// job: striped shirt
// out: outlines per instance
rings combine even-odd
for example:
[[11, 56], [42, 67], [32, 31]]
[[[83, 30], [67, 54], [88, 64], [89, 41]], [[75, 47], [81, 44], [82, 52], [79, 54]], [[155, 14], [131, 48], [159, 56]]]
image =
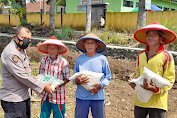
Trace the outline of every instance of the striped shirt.
[[[54, 76], [54, 77], [62, 80], [66, 79], [69, 80], [70, 74], [69, 64], [67, 60], [62, 57], [61, 57], [58, 55], [56, 60], [52, 63], [51, 64], [51, 60], [49, 56], [43, 57], [41, 61], [41, 63], [39, 69], [39, 74], [41, 74], [49, 76]], [[48, 97], [48, 101], [51, 103], [58, 104], [63, 104], [65, 103], [66, 93], [66, 87], [67, 86], [63, 85], [61, 86], [54, 92], [51, 94], [46, 93], [48, 92], [43, 91], [40, 95], [40, 96], [42, 99], [41, 105], [45, 99]]]

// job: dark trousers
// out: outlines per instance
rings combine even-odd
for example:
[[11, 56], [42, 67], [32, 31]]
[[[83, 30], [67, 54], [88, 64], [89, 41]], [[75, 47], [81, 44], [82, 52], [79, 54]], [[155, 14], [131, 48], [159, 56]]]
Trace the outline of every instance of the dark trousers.
[[146, 118], [149, 113], [149, 118], [167, 118], [166, 115], [166, 111], [162, 109], [152, 108], [144, 108], [136, 106], [135, 106], [134, 110], [134, 114], [135, 118]]
[[4, 118], [30, 118], [30, 98], [26, 100], [21, 102], [9, 102], [1, 100], [1, 105], [5, 113], [4, 116]]

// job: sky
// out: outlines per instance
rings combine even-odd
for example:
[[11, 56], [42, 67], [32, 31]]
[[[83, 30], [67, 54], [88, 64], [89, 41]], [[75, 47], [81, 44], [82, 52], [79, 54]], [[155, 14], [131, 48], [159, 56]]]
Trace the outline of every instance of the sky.
[[[30, 0], [26, 0], [26, 3], [30, 2]], [[35, 1], [39, 1], [41, 0], [37, 0]]]

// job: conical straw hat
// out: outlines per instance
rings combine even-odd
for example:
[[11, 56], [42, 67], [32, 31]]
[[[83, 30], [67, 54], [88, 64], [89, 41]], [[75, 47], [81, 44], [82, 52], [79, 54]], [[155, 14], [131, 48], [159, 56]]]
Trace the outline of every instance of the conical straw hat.
[[175, 41], [176, 37], [176, 34], [175, 33], [164, 26], [157, 22], [153, 22], [152, 24], [148, 25], [141, 29], [137, 30], [134, 34], [134, 38], [138, 41], [144, 44], [147, 44], [146, 36], [146, 32], [149, 30], [160, 30], [165, 34], [162, 34], [163, 37], [162, 44], [168, 44], [174, 41]]
[[60, 47], [58, 55], [59, 54], [63, 54], [67, 52], [68, 50], [68, 48], [60, 41], [54, 36], [52, 36], [52, 37], [45, 41], [41, 44], [38, 46], [38, 50], [43, 53], [48, 54], [47, 49], [47, 45], [51, 44], [54, 45], [58, 45]]
[[96, 50], [97, 53], [101, 53], [102, 52], [106, 49], [106, 45], [99, 37], [92, 33], [90, 33], [86, 35], [80, 39], [76, 42], [76, 47], [81, 51], [85, 53], [86, 51], [85, 47], [84, 46], [84, 40], [87, 39], [93, 39], [98, 41], [98, 46]]

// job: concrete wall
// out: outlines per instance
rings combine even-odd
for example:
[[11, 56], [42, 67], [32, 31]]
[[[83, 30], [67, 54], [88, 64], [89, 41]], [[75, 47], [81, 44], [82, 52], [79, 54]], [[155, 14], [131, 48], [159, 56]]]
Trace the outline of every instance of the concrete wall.
[[[105, 18], [106, 23], [106, 27], [111, 29], [120, 30], [128, 30], [126, 31], [132, 30], [136, 30], [136, 26], [137, 22], [138, 12], [113, 12], [111, 13], [106, 13], [106, 20]], [[166, 26], [169, 25], [170, 27], [177, 26], [176, 17], [177, 19], [177, 11], [162, 11], [158, 12], [148, 12], [147, 17], [147, 24], [149, 24], [155, 21], [156, 21]], [[70, 14], [66, 13], [68, 14], [63, 14], [63, 26], [67, 26], [76, 29], [80, 29], [84, 30], [86, 25], [86, 13], [72, 13]], [[34, 24], [39, 24], [41, 23], [40, 18], [40, 14], [28, 14], [27, 17], [28, 22]], [[17, 15], [15, 18], [15, 15], [11, 15], [10, 18], [10, 25], [12, 26], [16, 26], [16, 24], [20, 25], [19, 18]], [[9, 16], [7, 15], [0, 15], [0, 25], [8, 25], [9, 23]], [[60, 28], [61, 26], [61, 14], [55, 14], [55, 28]], [[49, 27], [49, 14], [43, 14], [43, 21], [42, 21], [46, 27]], [[101, 16], [95, 16], [95, 18], [98, 17], [98, 18]]]
[[[103, 55], [113, 57], [111, 58], [119, 59], [136, 60], [138, 53], [144, 49], [137, 48], [123, 47], [119, 46], [115, 46], [107, 45], [107, 47], [103, 54]], [[0, 53], [1, 53], [4, 47], [11, 41], [12, 37], [12, 35], [5, 34], [0, 33]], [[75, 51], [73, 52], [78, 51], [76, 52], [80, 51], [76, 48], [75, 43], [76, 42], [66, 41], [62, 41], [69, 49], [71, 51]], [[32, 41], [31, 46], [35, 46], [41, 41], [45, 41], [44, 39], [46, 38], [38, 38], [32, 37]], [[177, 53], [175, 52], [171, 52], [173, 55], [175, 62], [176, 66], [177, 64]]]

